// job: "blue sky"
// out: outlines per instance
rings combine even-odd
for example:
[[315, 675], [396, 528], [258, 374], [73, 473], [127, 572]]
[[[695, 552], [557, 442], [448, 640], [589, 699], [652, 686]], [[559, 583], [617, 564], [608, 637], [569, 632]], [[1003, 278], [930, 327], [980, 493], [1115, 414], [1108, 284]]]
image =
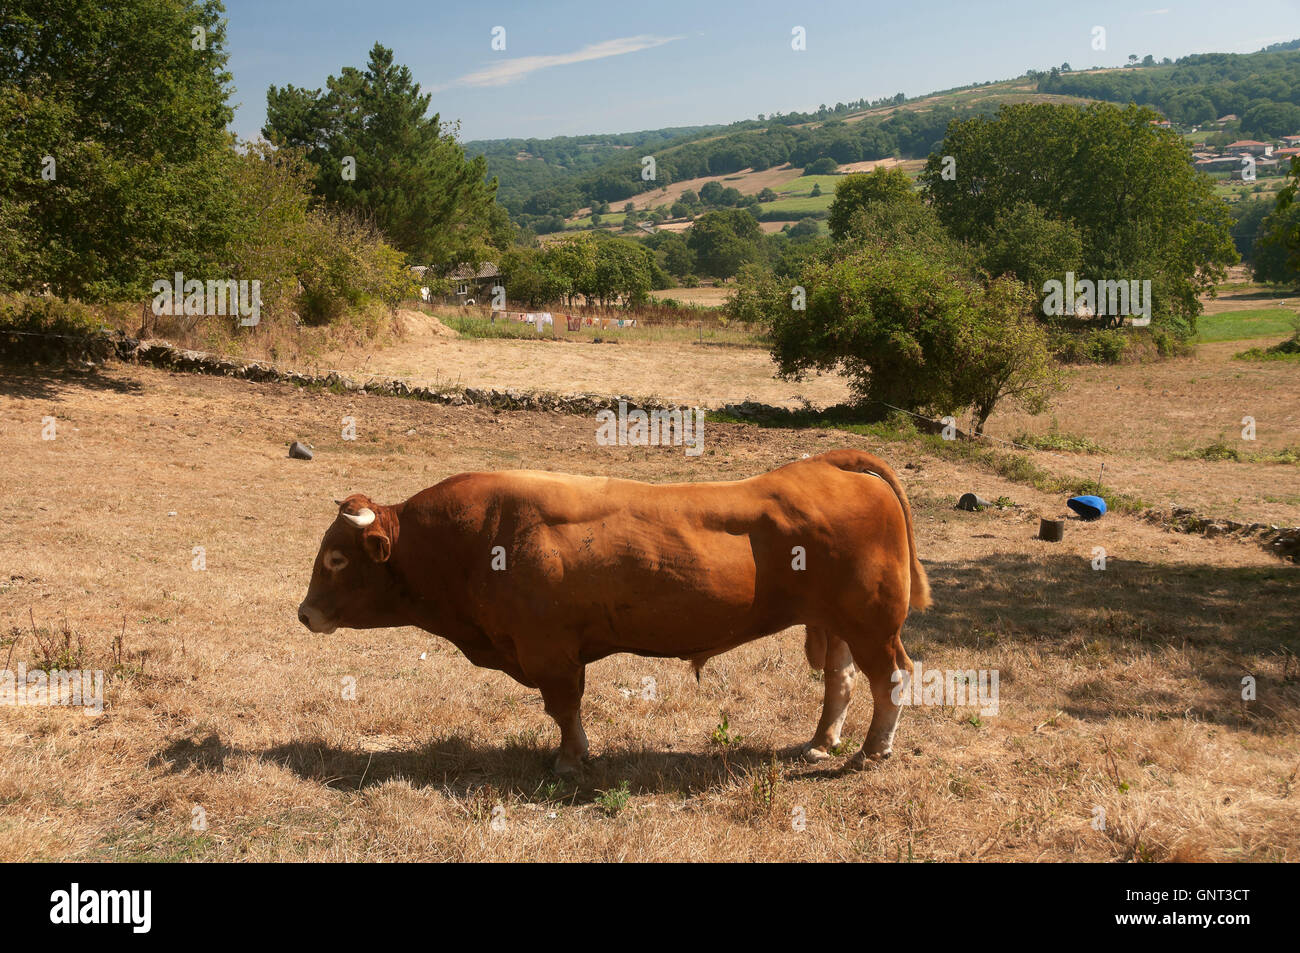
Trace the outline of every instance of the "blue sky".
[[[924, 92], [1012, 76], [1068, 61], [1075, 68], [1124, 64], [1130, 53], [1174, 58], [1194, 52], [1251, 52], [1271, 43], [1300, 38], [1300, 3], [1295, 0], [1165, 3], [1160, 0], [1079, 3], [1031, 2], [849, 2], [711, 2], [678, 0], [454, 3], [430, 0], [226, 0], [229, 51], [238, 107], [233, 129], [244, 138], [257, 136], [264, 118], [266, 88], [275, 83], [317, 88], [345, 65], [363, 66], [375, 41], [393, 49], [397, 60], [410, 67], [444, 121], [460, 119], [462, 139], [574, 135], [729, 122], [763, 113], [809, 110], [823, 103]], [[807, 50], [791, 50], [791, 30], [805, 27]], [[492, 29], [505, 27], [505, 51], [492, 50]], [[1106, 50], [1092, 49], [1095, 26], [1106, 29]]]

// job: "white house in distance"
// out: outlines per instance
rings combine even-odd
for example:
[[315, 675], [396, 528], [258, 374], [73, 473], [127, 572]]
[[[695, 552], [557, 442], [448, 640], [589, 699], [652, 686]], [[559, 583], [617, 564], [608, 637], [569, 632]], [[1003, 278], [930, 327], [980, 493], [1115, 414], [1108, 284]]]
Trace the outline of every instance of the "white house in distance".
[[1229, 144], [1225, 149], [1229, 151], [1259, 156], [1268, 156], [1272, 155], [1274, 147], [1269, 143], [1252, 140], [1240, 140]]

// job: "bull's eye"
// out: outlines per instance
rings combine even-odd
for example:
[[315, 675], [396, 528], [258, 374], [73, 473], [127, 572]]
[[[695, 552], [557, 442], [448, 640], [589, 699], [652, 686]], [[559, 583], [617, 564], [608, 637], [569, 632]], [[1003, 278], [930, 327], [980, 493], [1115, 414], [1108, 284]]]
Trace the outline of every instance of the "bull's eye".
[[335, 572], [340, 570], [346, 567], [348, 563], [347, 557], [339, 551], [333, 550], [327, 552], [324, 558], [324, 565], [326, 569]]

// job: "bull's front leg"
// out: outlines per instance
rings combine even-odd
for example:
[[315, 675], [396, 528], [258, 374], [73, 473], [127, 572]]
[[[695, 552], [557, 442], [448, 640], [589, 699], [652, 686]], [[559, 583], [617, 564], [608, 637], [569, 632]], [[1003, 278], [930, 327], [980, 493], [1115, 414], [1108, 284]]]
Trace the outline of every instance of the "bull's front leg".
[[542, 693], [545, 709], [560, 729], [561, 741], [554, 768], [557, 775], [575, 775], [581, 771], [582, 763], [589, 757], [589, 744], [581, 723], [580, 707], [585, 685], [585, 665], [562, 672], [549, 672], [544, 675], [529, 673]]

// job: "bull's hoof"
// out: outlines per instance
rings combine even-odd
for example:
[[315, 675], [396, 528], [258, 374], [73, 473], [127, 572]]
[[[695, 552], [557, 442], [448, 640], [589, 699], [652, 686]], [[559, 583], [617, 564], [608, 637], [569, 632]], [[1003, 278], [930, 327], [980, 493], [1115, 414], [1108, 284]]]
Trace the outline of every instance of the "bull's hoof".
[[553, 767], [553, 772], [561, 778], [570, 779], [578, 777], [582, 774], [584, 762], [590, 758], [580, 758], [562, 754], [557, 757]]
[[827, 746], [817, 746], [810, 742], [803, 747], [802, 754], [803, 760], [813, 763], [818, 763], [829, 759], [833, 756]]
[[879, 767], [892, 756], [892, 750], [888, 750], [874, 754], [868, 755], [865, 750], [861, 750], [850, 758], [846, 765], [847, 770], [858, 771], [872, 770]]

